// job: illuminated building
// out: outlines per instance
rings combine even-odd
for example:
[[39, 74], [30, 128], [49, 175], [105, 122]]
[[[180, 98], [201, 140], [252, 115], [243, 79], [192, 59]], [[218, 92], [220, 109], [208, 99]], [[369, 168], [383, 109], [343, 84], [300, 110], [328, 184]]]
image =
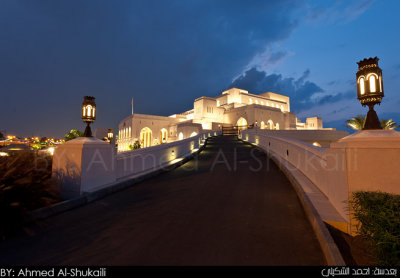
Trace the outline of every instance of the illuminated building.
[[290, 97], [271, 92], [267, 92], [256, 95], [248, 93], [245, 89], [232, 88], [215, 97], [202, 97], [195, 99], [193, 109], [184, 112], [179, 114], [175, 114], [168, 117], [142, 114], [133, 114], [125, 118], [119, 123], [118, 140], [118, 151], [126, 151], [131, 149], [135, 142], [139, 142], [142, 148], [183, 139], [193, 136], [206, 131], [236, 126], [240, 129], [244, 129], [250, 126], [255, 126], [260, 129], [281, 130], [302, 130], [307, 129], [318, 130], [323, 129], [322, 119], [318, 117], [307, 118], [306, 123], [301, 123], [293, 112], [290, 112]]

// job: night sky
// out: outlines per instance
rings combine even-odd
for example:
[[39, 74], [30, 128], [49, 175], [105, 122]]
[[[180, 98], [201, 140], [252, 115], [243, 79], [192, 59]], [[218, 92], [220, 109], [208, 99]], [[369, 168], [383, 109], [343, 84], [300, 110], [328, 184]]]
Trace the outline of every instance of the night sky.
[[323, 1], [187, 0], [171, 1], [167, 0], [145, 1], [99, 0], [37, 1], [0, 0], [0, 130], [19, 136], [62, 136], [72, 128], [85, 129], [80, 117], [81, 105], [84, 95], [95, 95], [98, 112], [94, 127], [117, 128], [119, 121], [131, 113], [131, 98], [134, 97], [134, 112], [166, 116], [192, 109], [194, 99], [201, 96], [217, 96], [224, 90], [233, 86], [248, 90], [250, 93], [277, 92], [291, 97], [291, 109], [302, 120], [309, 116], [321, 116], [325, 126], [345, 130], [344, 120], [361, 113], [366, 114], [368, 108], [362, 108], [356, 97], [355, 75], [358, 61], [365, 58], [378, 56], [383, 73], [385, 96], [381, 105], [376, 108], [379, 117], [400, 122], [400, 58], [398, 53], [400, 49], [400, 1], [394, 0], [376, 1], [364, 0]]

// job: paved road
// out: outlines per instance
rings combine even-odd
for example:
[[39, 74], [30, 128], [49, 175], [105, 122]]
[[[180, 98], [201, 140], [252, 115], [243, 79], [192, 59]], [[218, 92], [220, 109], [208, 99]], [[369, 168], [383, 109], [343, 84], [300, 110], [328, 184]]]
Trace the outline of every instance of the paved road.
[[0, 265], [16, 264], [21, 265], [49, 264], [88, 265], [318, 265], [325, 264], [322, 252], [311, 227], [306, 218], [296, 194], [288, 181], [275, 164], [255, 148], [232, 137], [218, 137], [210, 140], [206, 147], [197, 158], [182, 166], [120, 192], [85, 206], [48, 219], [41, 227], [33, 227], [33, 235], [19, 235], [0, 244]]

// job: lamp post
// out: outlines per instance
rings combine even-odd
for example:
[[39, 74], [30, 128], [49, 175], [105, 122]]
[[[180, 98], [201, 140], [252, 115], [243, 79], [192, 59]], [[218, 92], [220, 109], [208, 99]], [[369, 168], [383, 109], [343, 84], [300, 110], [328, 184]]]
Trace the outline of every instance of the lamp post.
[[96, 110], [95, 97], [87, 96], [85, 96], [82, 105], [82, 118], [83, 122], [87, 124], [87, 125], [84, 132], [84, 137], [92, 137], [92, 133], [91, 131], [90, 124], [95, 121], [96, 117]]
[[382, 71], [378, 65], [379, 58], [375, 57], [362, 60], [357, 63], [359, 68], [356, 74], [357, 82], [357, 95], [360, 102], [363, 106], [368, 106], [369, 108], [365, 122], [363, 130], [382, 129], [381, 125], [375, 110], [373, 109], [375, 104], [380, 104], [384, 95], [383, 88], [382, 75]]
[[108, 129], [107, 136], [108, 140], [111, 145], [113, 137], [114, 133], [113, 135], [113, 129]]

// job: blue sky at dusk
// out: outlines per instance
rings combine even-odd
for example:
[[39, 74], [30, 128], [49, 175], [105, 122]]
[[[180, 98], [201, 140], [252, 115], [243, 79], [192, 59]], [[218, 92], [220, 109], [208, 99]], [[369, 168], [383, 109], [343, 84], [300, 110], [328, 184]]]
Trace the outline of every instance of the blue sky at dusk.
[[368, 0], [318, 1], [285, 1], [184, 0], [130, 1], [126, 0], [68, 1], [39, 0], [35, 1], [1, 0], [0, 5], [0, 129], [21, 136], [62, 136], [72, 128], [85, 129], [79, 115], [84, 94], [96, 96], [98, 112], [94, 127], [117, 128], [119, 121], [131, 113], [130, 103], [133, 96], [135, 112], [166, 116], [192, 109], [194, 99], [201, 96], [214, 97], [232, 85], [256, 93], [274, 91], [291, 97], [291, 109], [301, 119], [311, 116], [321, 116], [325, 126], [346, 130], [344, 121], [352, 116], [366, 113], [356, 98], [355, 74], [358, 60], [378, 55], [383, 73], [385, 96], [381, 105], [376, 108], [379, 117], [400, 121], [400, 78], [399, 36], [400, 18], [400, 1], [393, 0], [377, 1]]

